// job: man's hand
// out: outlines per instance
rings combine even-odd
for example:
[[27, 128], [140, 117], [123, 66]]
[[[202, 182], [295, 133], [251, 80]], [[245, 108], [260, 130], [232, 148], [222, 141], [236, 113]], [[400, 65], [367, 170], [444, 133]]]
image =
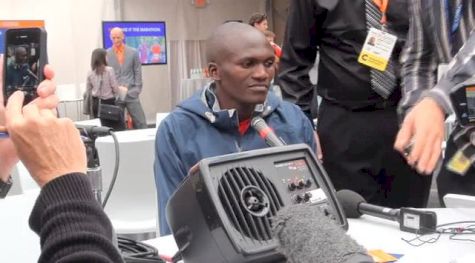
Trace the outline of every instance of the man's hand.
[[7, 126], [11, 140], [12, 140], [19, 157], [25, 165], [28, 170], [35, 181], [42, 187], [50, 181], [65, 174], [77, 172], [85, 173], [87, 168], [87, 164], [85, 148], [80, 138], [79, 132], [75, 127], [74, 123], [69, 119], [64, 118], [58, 119], [53, 110], [40, 107], [39, 103], [30, 103], [22, 108], [24, 97], [23, 93], [17, 91], [9, 98], [6, 111]]
[[444, 125], [445, 115], [441, 107], [431, 98], [425, 98], [418, 103], [414, 107], [407, 115], [404, 120], [395, 141], [394, 148], [404, 154], [407, 147], [412, 144], [410, 152], [406, 157], [409, 164], [417, 169], [421, 173], [429, 174], [433, 172], [439, 159], [441, 152], [441, 147], [444, 135]]
[[315, 143], [316, 141], [317, 147], [317, 153], [316, 151], [317, 159], [319, 159], [321, 161], [322, 161], [323, 155], [321, 146], [319, 138], [317, 131], [314, 131]]
[[[51, 79], [53, 78], [54, 74], [53, 70], [48, 66], [45, 66], [44, 73], [46, 80], [42, 81], [37, 89], [38, 97], [30, 104], [36, 104], [39, 108], [50, 109], [55, 109], [58, 104], [58, 99], [56, 95], [54, 95], [55, 91], [55, 86]], [[0, 139], [0, 180], [6, 181], [14, 165], [18, 162], [18, 158], [15, 149], [11, 140], [9, 139]], [[3, 81], [0, 81], [0, 126], [4, 126], [6, 124], [5, 115], [4, 101], [3, 94]], [[0, 64], [2, 64], [1, 59], [0, 60]]]

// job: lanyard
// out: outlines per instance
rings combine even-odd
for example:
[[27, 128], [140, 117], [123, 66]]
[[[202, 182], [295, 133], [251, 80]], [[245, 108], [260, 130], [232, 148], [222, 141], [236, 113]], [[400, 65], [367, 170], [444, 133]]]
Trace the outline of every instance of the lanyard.
[[380, 21], [382, 25], [385, 25], [387, 21], [387, 19], [386, 14], [389, 2], [389, 0], [373, 0], [374, 4], [379, 8], [382, 14], [381, 21]]
[[450, 7], [450, 0], [445, 0], [445, 5], [447, 20], [449, 24], [450, 30], [450, 39], [452, 42], [455, 33], [457, 32], [460, 26], [462, 17], [463, 15], [463, 3], [461, 0], [457, 0], [456, 2], [456, 6], [452, 21], [450, 21], [451, 16], [449, 15], [451, 14]]

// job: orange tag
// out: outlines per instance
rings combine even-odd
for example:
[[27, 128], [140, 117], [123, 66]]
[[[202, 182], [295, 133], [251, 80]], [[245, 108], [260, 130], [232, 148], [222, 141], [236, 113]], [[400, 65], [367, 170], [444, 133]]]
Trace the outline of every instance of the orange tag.
[[378, 249], [376, 250], [369, 250], [368, 253], [373, 259], [376, 263], [381, 263], [392, 262], [397, 261], [397, 258], [391, 255], [384, 252], [383, 250]]

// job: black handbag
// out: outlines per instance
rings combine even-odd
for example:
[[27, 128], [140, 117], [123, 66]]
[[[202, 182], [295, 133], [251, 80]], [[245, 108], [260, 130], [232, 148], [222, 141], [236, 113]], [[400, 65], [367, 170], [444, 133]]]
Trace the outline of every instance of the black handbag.
[[[123, 123], [125, 122], [124, 113], [124, 111], [122, 107], [115, 105], [107, 104], [103, 104], [101, 99], [99, 97], [98, 114], [99, 119], [103, 120], [112, 121], [116, 122]], [[102, 74], [100, 79], [99, 86], [101, 90], [102, 88], [103, 78]]]
[[107, 104], [100, 103], [99, 106], [99, 112], [98, 116], [100, 119], [121, 122], [125, 121], [124, 120], [124, 110], [119, 106]]

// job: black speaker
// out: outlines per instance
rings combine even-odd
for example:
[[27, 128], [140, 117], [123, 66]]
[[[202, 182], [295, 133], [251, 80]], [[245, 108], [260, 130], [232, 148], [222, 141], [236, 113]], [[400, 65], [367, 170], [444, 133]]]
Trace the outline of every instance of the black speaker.
[[308, 203], [316, 206], [345, 229], [349, 228], [346, 219], [337, 200], [334, 188], [323, 169], [308, 146], [303, 144], [268, 148], [204, 159], [191, 172], [170, 199], [167, 206], [167, 220], [185, 262], [282, 262], [286, 259], [276, 251], [279, 242], [271, 236], [272, 219], [282, 207]]

